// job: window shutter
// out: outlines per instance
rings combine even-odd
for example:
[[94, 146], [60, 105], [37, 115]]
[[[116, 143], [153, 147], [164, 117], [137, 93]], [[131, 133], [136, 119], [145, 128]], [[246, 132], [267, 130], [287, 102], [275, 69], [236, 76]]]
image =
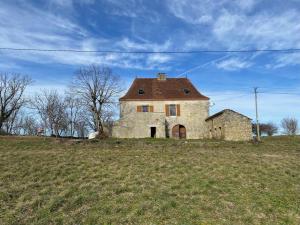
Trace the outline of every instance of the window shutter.
[[166, 116], [167, 116], [171, 115], [169, 113], [169, 105], [166, 104], [165, 107]]
[[177, 104], [177, 116], [180, 116], [180, 104]]
[[137, 106], [137, 112], [142, 112], [142, 106]]
[[154, 108], [151, 104], [149, 107], [149, 111], [152, 112], [154, 111]]

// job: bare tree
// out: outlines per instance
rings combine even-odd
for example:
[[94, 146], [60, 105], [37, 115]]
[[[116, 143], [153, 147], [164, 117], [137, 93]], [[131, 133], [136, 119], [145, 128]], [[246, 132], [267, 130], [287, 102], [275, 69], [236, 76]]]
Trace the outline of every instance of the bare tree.
[[[278, 132], [278, 128], [277, 125], [271, 122], [267, 123], [260, 123], [259, 125], [260, 135], [265, 135], [272, 136], [276, 133]], [[252, 130], [255, 135], [256, 135], [257, 130], [256, 127], [256, 123], [253, 123], [252, 126]]]
[[90, 122], [94, 130], [99, 132], [100, 137], [105, 136], [104, 131], [104, 127], [105, 119], [108, 113], [112, 111], [116, 101], [116, 98], [122, 91], [119, 77], [113, 74], [111, 68], [102, 67], [95, 65], [89, 65], [91, 66], [81, 68], [76, 72], [74, 80], [71, 87], [73, 93], [80, 97], [86, 108], [91, 114]]
[[[48, 95], [47, 90], [44, 90], [40, 92], [42, 93], [36, 93], [32, 98], [30, 103], [32, 108], [37, 112], [40, 117], [41, 121], [40, 125], [42, 126], [45, 133], [46, 135], [47, 131], [47, 130], [50, 126], [49, 127], [48, 114], [48, 107], [49, 109]], [[53, 130], [53, 129], [50, 128], [52, 130], [50, 131], [52, 134]]]
[[23, 117], [24, 118], [26, 112], [24, 111], [19, 111], [21, 112], [17, 112], [16, 116], [13, 121], [12, 126], [11, 132], [9, 133], [16, 135], [22, 135], [23, 133], [23, 128], [22, 126], [24, 121]]
[[265, 125], [265, 132], [268, 136], [272, 136], [278, 132], [278, 126], [275, 124], [271, 122], [270, 122], [266, 124]]
[[8, 134], [18, 134], [17, 130], [18, 131], [19, 130], [18, 128], [22, 122], [22, 115], [20, 116], [20, 110], [15, 110], [11, 115], [3, 124], [2, 129]]
[[0, 130], [2, 129], [4, 122], [6, 122], [10, 117], [14, 115], [16, 116], [17, 113], [20, 109], [25, 103], [26, 102], [23, 95], [26, 88], [32, 81], [28, 76], [17, 74], [0, 73]]
[[83, 110], [82, 104], [80, 99], [78, 97], [74, 96], [70, 93], [67, 93], [64, 102], [65, 102], [67, 121], [68, 119], [68, 134], [73, 137], [74, 137], [76, 130], [75, 126], [78, 125], [79, 121], [80, 121], [83, 114], [84, 113], [81, 113]]
[[281, 125], [283, 129], [285, 134], [290, 135], [296, 135], [298, 131], [298, 120], [294, 118], [285, 118], [281, 121]]
[[68, 128], [67, 129], [68, 125], [67, 115], [65, 109], [65, 105], [63, 97], [64, 96], [60, 96], [56, 90], [50, 90], [52, 91], [44, 90], [40, 93], [37, 93], [31, 103], [33, 107], [38, 113], [44, 125], [44, 129], [46, 130], [46, 128], [49, 130], [51, 135], [60, 136], [64, 133], [66, 133]]
[[22, 127], [24, 134], [24, 135], [28, 135], [32, 136], [37, 134], [37, 129], [38, 131], [39, 126], [36, 119], [32, 116], [30, 115], [26, 115], [28, 116], [25, 116], [23, 120]]
[[88, 132], [88, 126], [89, 128], [88, 119], [86, 113], [84, 111], [80, 111], [77, 117], [77, 119], [74, 125], [75, 131], [76, 129], [77, 137], [82, 138], [86, 137]]

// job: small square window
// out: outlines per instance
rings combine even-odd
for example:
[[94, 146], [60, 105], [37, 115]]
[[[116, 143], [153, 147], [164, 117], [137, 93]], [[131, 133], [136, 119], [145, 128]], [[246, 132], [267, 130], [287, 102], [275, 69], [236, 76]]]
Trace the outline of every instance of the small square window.
[[143, 95], [145, 93], [143, 89], [141, 87], [138, 91], [139, 96], [140, 95]]
[[190, 92], [190, 90], [186, 88], [184, 88], [183, 91], [187, 96]]
[[142, 112], [149, 112], [149, 107], [147, 105], [143, 105], [142, 108]]
[[170, 106], [169, 104], [169, 112], [170, 116], [176, 116], [176, 105], [175, 104], [171, 104]]

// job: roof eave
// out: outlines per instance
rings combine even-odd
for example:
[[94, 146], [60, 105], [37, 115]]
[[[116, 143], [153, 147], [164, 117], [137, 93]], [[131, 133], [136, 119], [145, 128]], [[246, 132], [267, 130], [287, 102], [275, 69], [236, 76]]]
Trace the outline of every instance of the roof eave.
[[157, 99], [132, 99], [120, 98], [119, 101], [178, 101], [182, 100], [183, 101], [194, 101], [196, 100], [207, 101], [211, 99], [207, 97], [205, 98], [173, 98]]
[[225, 109], [221, 111], [210, 116], [205, 119], [205, 121], [207, 121], [222, 115], [223, 114], [227, 111], [230, 111], [234, 113], [238, 114], [243, 117], [248, 118], [246, 119], [253, 120], [247, 116], [244, 115], [240, 113], [230, 109]]

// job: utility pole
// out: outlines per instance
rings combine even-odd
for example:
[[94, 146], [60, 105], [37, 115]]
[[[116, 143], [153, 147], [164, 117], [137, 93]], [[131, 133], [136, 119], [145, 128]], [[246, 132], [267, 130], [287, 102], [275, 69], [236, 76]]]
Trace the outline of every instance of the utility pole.
[[257, 92], [258, 94], [257, 89], [259, 88], [255, 87], [254, 90], [255, 98], [255, 102], [256, 118], [256, 129], [257, 141], [261, 141], [260, 136], [260, 130], [258, 116], [258, 109], [257, 96]]

